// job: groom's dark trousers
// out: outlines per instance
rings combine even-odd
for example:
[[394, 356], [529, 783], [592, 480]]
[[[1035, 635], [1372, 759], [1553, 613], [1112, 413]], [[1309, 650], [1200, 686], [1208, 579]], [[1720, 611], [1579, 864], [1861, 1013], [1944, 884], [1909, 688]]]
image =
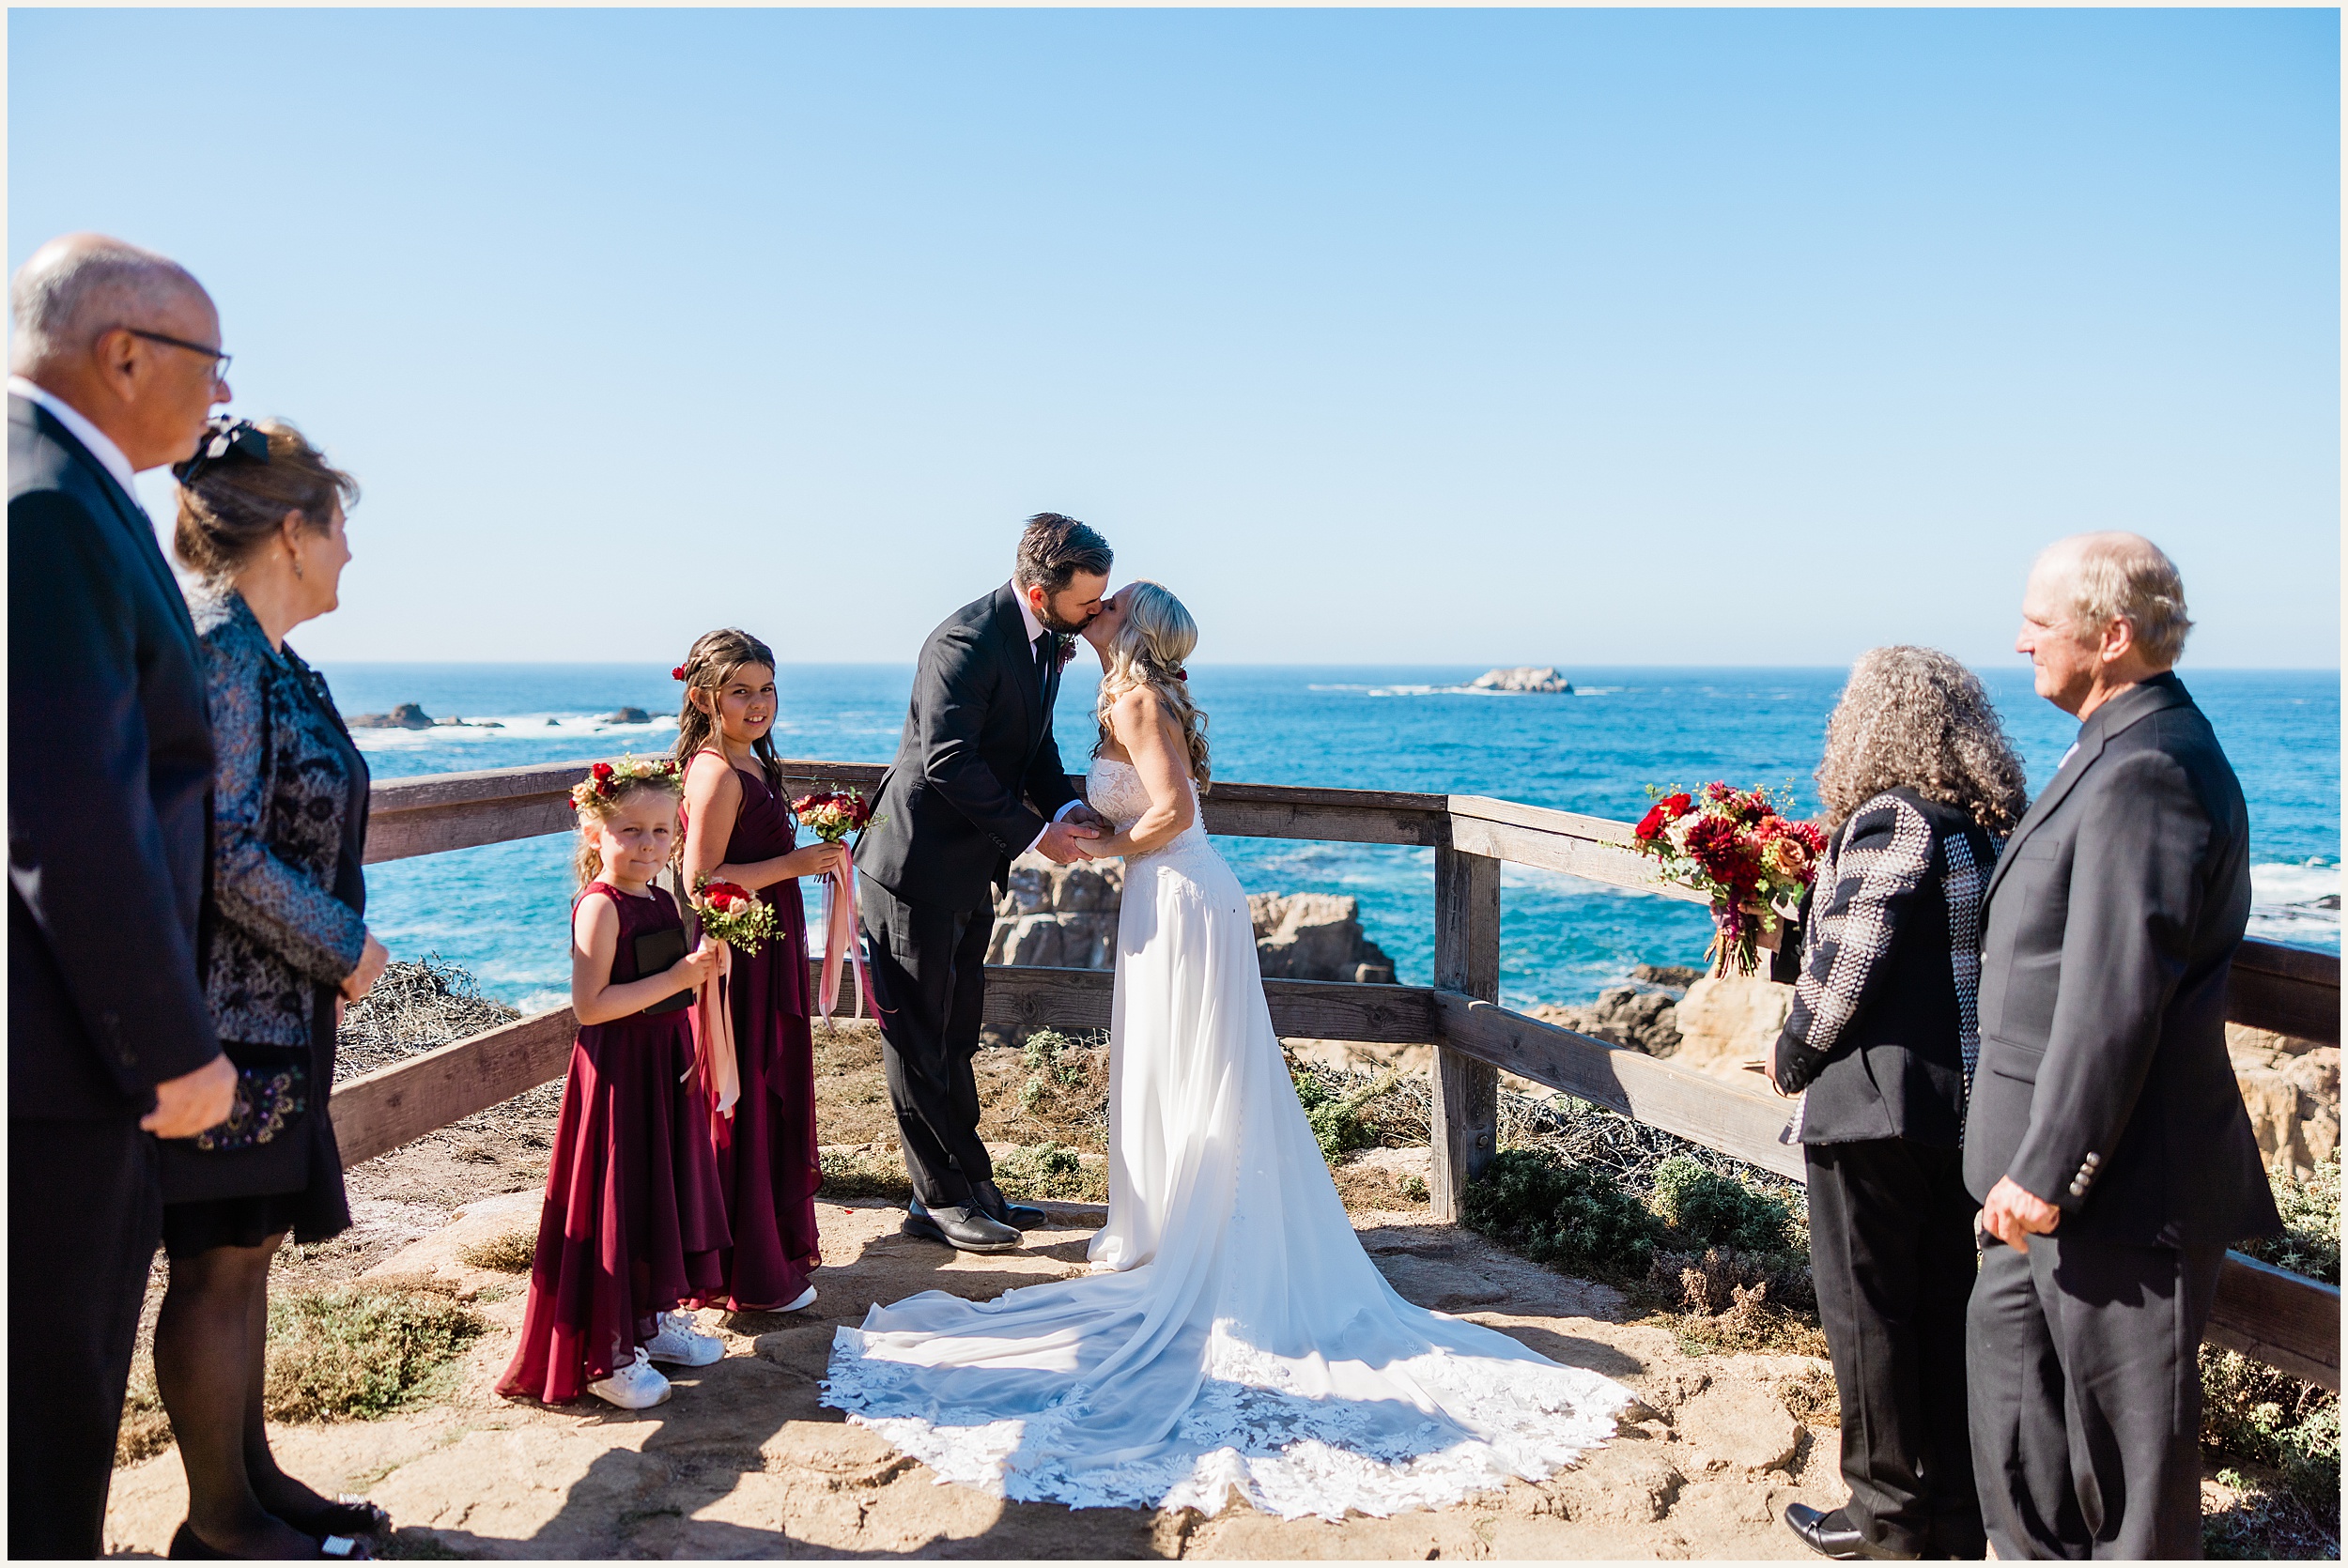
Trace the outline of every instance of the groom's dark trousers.
[[2123, 689], [2087, 717], [2073, 749], [2009, 839], [1986, 889], [1979, 1004], [1980, 1047], [1964, 1144], [1964, 1182], [1977, 1203], [2004, 1176], [2060, 1210], [2051, 1237], [2031, 1237], [2027, 1253], [1991, 1242], [1969, 1307], [1968, 1355], [1975, 1473], [1985, 1528], [1998, 1558], [2148, 1559], [2200, 1556], [2198, 1348], [2226, 1245], [2281, 1227], [2224, 1041], [2227, 978], [2249, 913], [2248, 827], [2243, 793], [2208, 722], [2172, 673]]
[[1010, 861], [1036, 841], [1050, 817], [1078, 798], [1066, 778], [1050, 723], [1060, 667], [1050, 634], [1030, 640], [1014, 591], [1008, 585], [949, 616], [931, 635], [921, 651], [900, 750], [875, 793], [875, 821], [856, 846], [860, 915], [884, 1038], [883, 1061], [912, 1186], [924, 1206], [948, 1208], [968, 1203], [973, 1181], [992, 1179], [991, 1164], [977, 1131], [980, 1111], [972, 1067], [983, 1016], [985, 954], [992, 928], [994, 891], [1008, 881]]
[[220, 1053], [195, 962], [208, 866], [213, 754], [198, 642], [183, 601], [137, 502], [49, 410], [9, 396], [8, 607], [8, 1556], [94, 1559], [102, 1549], [102, 1524], [141, 1302], [162, 1217], [157, 1145], [137, 1123], [153, 1103], [153, 1085], [201, 1068]]

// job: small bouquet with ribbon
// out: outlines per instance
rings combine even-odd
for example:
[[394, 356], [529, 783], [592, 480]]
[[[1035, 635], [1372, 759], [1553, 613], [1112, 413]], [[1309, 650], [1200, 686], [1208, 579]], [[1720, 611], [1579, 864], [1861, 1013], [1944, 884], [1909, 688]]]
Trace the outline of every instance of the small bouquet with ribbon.
[[[826, 939], [818, 983], [819, 1009], [828, 1027], [837, 1004], [843, 951], [852, 961], [857, 979], [859, 995], [876, 1011], [856, 930], [857, 899], [853, 861], [849, 859], [825, 880], [823, 924]], [[792, 802], [796, 820], [826, 844], [840, 844], [884, 820], [873, 816], [869, 803], [859, 791], [835, 789], [812, 792]]]
[[1826, 847], [1826, 836], [1813, 823], [1793, 819], [1791, 792], [1774, 798], [1767, 789], [1741, 791], [1716, 781], [1693, 792], [1672, 786], [1647, 788], [1654, 804], [1633, 830], [1631, 850], [1658, 861], [1664, 879], [1706, 894], [1711, 900], [1716, 931], [1707, 954], [1715, 976], [1751, 976], [1758, 970], [1760, 951], [1780, 947], [1784, 921], [1793, 918]]
[[776, 912], [745, 887], [703, 875], [697, 881], [689, 901], [705, 939], [718, 943], [717, 966], [695, 998], [692, 1017], [700, 1067], [710, 1103], [712, 1135], [719, 1148], [730, 1144], [732, 1115], [741, 1091], [728, 992], [732, 955], [736, 948], [750, 956], [776, 932]]

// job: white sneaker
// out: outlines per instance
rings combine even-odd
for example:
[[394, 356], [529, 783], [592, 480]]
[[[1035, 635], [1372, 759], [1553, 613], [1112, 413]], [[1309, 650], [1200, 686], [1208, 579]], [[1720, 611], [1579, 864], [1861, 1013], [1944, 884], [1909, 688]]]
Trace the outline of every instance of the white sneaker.
[[718, 1337], [699, 1331], [697, 1315], [688, 1312], [671, 1312], [661, 1315], [659, 1332], [644, 1345], [643, 1350], [650, 1360], [694, 1367], [708, 1365], [721, 1360], [725, 1354], [723, 1341]]
[[801, 1310], [814, 1303], [817, 1299], [817, 1289], [811, 1284], [801, 1295], [778, 1310], [784, 1312], [793, 1312]]
[[651, 1407], [668, 1400], [672, 1391], [669, 1380], [650, 1365], [645, 1349], [639, 1345], [632, 1362], [617, 1369], [609, 1376], [588, 1384], [588, 1391], [617, 1407], [633, 1410]]

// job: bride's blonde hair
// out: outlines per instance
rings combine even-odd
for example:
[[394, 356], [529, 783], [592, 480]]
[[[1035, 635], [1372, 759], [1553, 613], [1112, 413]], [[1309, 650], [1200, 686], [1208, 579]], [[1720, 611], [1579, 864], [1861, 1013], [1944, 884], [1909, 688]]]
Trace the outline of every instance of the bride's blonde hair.
[[1135, 580], [1119, 592], [1124, 617], [1109, 646], [1107, 665], [1100, 684], [1095, 713], [1102, 738], [1095, 753], [1107, 746], [1112, 734], [1111, 716], [1117, 700], [1130, 691], [1143, 687], [1152, 691], [1175, 717], [1186, 742], [1192, 776], [1202, 794], [1210, 788], [1209, 747], [1205, 732], [1207, 717], [1189, 698], [1183, 664], [1197, 644], [1197, 630], [1192, 616], [1171, 592], [1152, 581]]

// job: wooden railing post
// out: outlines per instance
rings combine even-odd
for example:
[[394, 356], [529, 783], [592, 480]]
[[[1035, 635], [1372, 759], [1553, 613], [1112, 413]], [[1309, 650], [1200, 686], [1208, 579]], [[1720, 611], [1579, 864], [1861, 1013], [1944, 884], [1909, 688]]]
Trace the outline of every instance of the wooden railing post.
[[[1499, 983], [1500, 860], [1440, 845], [1435, 850], [1434, 987], [1487, 1002], [1497, 1002]], [[1430, 1207], [1437, 1222], [1456, 1222], [1464, 1188], [1484, 1172], [1494, 1153], [1497, 1140], [1498, 1076], [1496, 1068], [1436, 1040], [1432, 1084]]]

